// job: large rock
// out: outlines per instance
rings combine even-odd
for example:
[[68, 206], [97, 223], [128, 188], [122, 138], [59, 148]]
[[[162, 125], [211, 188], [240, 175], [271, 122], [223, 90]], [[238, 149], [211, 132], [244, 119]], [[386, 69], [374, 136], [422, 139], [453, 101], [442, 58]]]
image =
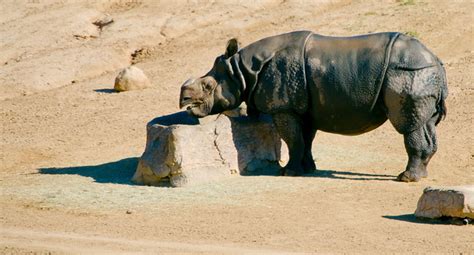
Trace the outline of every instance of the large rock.
[[213, 115], [199, 119], [190, 116], [185, 112], [177, 113], [157, 118], [147, 124], [147, 141], [145, 151], [139, 161], [136, 172], [132, 180], [138, 184], [153, 185], [157, 186], [168, 185], [179, 187], [219, 180], [234, 175], [247, 175], [276, 174], [279, 170], [280, 151], [282, 143], [270, 119], [265, 117], [255, 120], [245, 117], [229, 117], [225, 115]]
[[463, 218], [469, 218], [474, 219], [474, 185], [467, 185], [469, 186], [446, 187], [426, 187], [418, 202], [418, 205], [415, 214], [417, 217], [432, 218], [438, 218], [444, 216]]
[[119, 72], [118, 76], [116, 77], [114, 87], [115, 91], [120, 92], [134, 90], [139, 90], [144, 89], [150, 87], [150, 82], [147, 76], [143, 72], [142, 70], [135, 66], [130, 66], [125, 68]]

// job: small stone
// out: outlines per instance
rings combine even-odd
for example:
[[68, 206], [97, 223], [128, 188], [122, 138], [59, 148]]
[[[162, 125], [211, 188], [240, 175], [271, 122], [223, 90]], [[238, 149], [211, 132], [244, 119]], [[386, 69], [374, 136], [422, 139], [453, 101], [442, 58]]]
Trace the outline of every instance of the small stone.
[[127, 214], [132, 214], [132, 211], [131, 210], [127, 210], [126, 213]]
[[445, 216], [449, 217], [474, 219], [474, 185], [466, 185], [468, 186], [445, 187], [426, 187], [418, 202], [417, 208], [414, 214], [418, 217], [429, 218], [439, 218]]
[[134, 90], [139, 90], [144, 89], [150, 87], [150, 82], [146, 75], [144, 74], [142, 70], [135, 66], [130, 66], [123, 69], [118, 75], [115, 80], [114, 88], [116, 92], [120, 92]]

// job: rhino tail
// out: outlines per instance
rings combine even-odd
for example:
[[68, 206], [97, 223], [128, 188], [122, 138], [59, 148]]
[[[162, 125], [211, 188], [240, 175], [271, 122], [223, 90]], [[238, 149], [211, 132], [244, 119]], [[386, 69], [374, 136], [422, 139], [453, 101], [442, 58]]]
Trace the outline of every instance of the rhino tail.
[[447, 109], [446, 104], [444, 99], [441, 99], [439, 103], [438, 104], [437, 108], [438, 118], [436, 121], [435, 125], [437, 125], [442, 121], [440, 120], [444, 120], [447, 114]]
[[442, 71], [442, 80], [440, 97], [439, 101], [437, 105], [437, 111], [438, 117], [436, 121], [435, 125], [438, 125], [441, 121], [445, 119], [447, 114], [447, 109], [445, 101], [448, 95], [447, 81], [446, 76], [446, 72], [442, 63], [443, 62], [440, 62], [440, 66]]

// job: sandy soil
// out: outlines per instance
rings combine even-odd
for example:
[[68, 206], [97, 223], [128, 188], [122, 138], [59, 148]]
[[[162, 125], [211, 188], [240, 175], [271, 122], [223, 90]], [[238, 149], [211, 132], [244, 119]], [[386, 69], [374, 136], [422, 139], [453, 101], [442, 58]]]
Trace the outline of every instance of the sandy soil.
[[[113, 253], [258, 254], [299, 253], [472, 253], [474, 249], [474, 227], [416, 221], [413, 215], [417, 200], [426, 186], [474, 184], [474, 42], [473, 23], [474, 3], [470, 1], [374, 1], [187, 1], [115, 0], [92, 1], [0, 0], [0, 117], [1, 121], [0, 188], [0, 253], [13, 254]], [[428, 178], [418, 183], [401, 183], [392, 181], [404, 168], [406, 161], [403, 139], [388, 123], [368, 134], [349, 137], [318, 133], [313, 150], [321, 174], [317, 177], [237, 177], [218, 183], [179, 189], [136, 186], [129, 182], [144, 147], [146, 123], [154, 117], [177, 111], [179, 87], [188, 77], [201, 75], [209, 69], [214, 58], [223, 52], [226, 41], [236, 35], [245, 45], [262, 37], [298, 29], [309, 29], [326, 35], [347, 35], [383, 31], [401, 31], [415, 35], [444, 61], [449, 79], [448, 118], [438, 126], [439, 150], [430, 165]], [[141, 91], [112, 94], [113, 81], [119, 70], [132, 63], [143, 69], [152, 81], [154, 87]], [[110, 14], [115, 22], [100, 29], [91, 23]]]

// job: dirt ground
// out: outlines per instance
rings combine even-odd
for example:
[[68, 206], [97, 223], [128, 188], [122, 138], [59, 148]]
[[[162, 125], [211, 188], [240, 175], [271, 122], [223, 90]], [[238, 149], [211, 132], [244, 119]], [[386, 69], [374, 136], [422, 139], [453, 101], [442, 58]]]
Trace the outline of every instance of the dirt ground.
[[[376, 253], [474, 253], [474, 227], [417, 221], [413, 215], [418, 198], [426, 186], [474, 184], [474, 62], [474, 1], [428, 1], [424, 0], [362, 1], [257, 0], [251, 1], [195, 1], [110, 0], [94, 1], [0, 0], [0, 119], [1, 123], [0, 186], [0, 253], [11, 254], [74, 254], [159, 253], [200, 254]], [[429, 177], [418, 183], [400, 183], [392, 180], [404, 169], [407, 159], [402, 138], [389, 123], [367, 134], [351, 137], [320, 133], [316, 137], [313, 151], [320, 173], [317, 177], [277, 177], [265, 176], [239, 177], [195, 187], [174, 189], [131, 185], [130, 181], [145, 144], [145, 125], [152, 118], [178, 111], [179, 86], [188, 78], [203, 75], [211, 66], [215, 57], [223, 53], [226, 40], [237, 36], [244, 45], [263, 37], [305, 28], [325, 35], [348, 35], [384, 31], [401, 31], [417, 37], [442, 59], [447, 70], [449, 93], [447, 118], [438, 126], [439, 150], [429, 165]], [[152, 79], [153, 88], [123, 93], [112, 93], [114, 79], [120, 69], [134, 63]], [[109, 13], [115, 22], [100, 29], [92, 23]]]

